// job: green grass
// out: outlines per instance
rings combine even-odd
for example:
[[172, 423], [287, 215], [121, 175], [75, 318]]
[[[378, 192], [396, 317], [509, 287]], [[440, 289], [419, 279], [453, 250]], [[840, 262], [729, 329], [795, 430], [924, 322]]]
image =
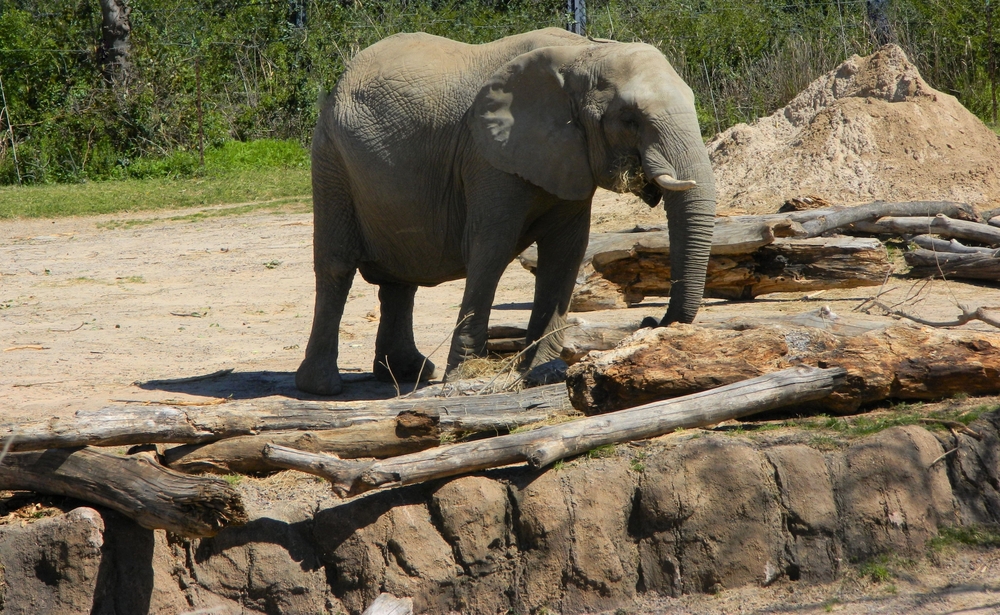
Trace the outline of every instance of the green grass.
[[281, 199], [298, 198], [307, 202], [311, 194], [308, 152], [299, 143], [280, 141], [258, 141], [250, 143], [231, 142], [217, 149], [206, 152], [204, 169], [199, 167], [196, 154], [181, 151], [165, 158], [138, 162], [129, 167], [140, 167], [130, 179], [76, 184], [52, 184], [20, 187], [14, 186], [0, 187], [0, 219], [73, 216], [174, 209], [221, 204], [246, 204], [250, 208]]
[[918, 424], [928, 429], [937, 430], [948, 430], [947, 426], [940, 423], [926, 422], [922, 419], [934, 419], [942, 421], [954, 421], [968, 425], [984, 414], [998, 409], [998, 404], [982, 404], [972, 407], [926, 411], [921, 403], [910, 404], [900, 403], [890, 407], [887, 411], [881, 411], [870, 414], [847, 417], [833, 417], [821, 415], [813, 418], [786, 421], [784, 425], [820, 431], [832, 432], [847, 438], [855, 438], [873, 434], [892, 427]]
[[590, 450], [586, 454], [587, 458], [592, 459], [597, 459], [613, 457], [616, 453], [616, 446], [613, 444], [608, 444], [606, 445], [602, 445]]
[[934, 551], [940, 551], [947, 547], [956, 546], [968, 546], [992, 548], [1000, 547], [1000, 528], [985, 526], [963, 526], [959, 527], [943, 527], [939, 529], [938, 535], [930, 540], [928, 544], [929, 548]]

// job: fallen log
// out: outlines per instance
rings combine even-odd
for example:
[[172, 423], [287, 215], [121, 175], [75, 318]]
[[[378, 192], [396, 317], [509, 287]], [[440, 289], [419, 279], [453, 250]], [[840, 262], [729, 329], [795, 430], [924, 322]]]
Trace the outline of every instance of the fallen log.
[[436, 418], [441, 429], [461, 431], [489, 431], [536, 422], [571, 408], [562, 385], [549, 385], [516, 393], [450, 398], [399, 398], [362, 404], [344, 404], [287, 400], [263, 402], [230, 402], [220, 405], [196, 407], [129, 404], [110, 406], [93, 411], [80, 411], [72, 418], [0, 424], [0, 448], [9, 445], [12, 451], [22, 451], [72, 447], [85, 445], [108, 446], [156, 443], [193, 444], [272, 431], [329, 430], [394, 418], [402, 412], [412, 412]]
[[1000, 248], [1000, 228], [971, 221], [953, 219], [940, 214], [933, 217], [911, 217], [907, 218], [891, 217], [882, 218], [876, 221], [857, 222], [852, 225], [853, 230], [865, 233], [899, 235], [907, 235], [934, 234], [946, 237], [973, 241]]
[[25, 490], [38, 493], [71, 497], [113, 509], [129, 517], [146, 529], [161, 529], [187, 537], [212, 537], [225, 526], [245, 523], [247, 518], [240, 496], [232, 486], [221, 478], [191, 476], [165, 468], [141, 455], [122, 456], [87, 447], [24, 453], [8, 453], [0, 465], [0, 490]]
[[220, 474], [240, 473], [249, 474], [277, 471], [281, 469], [268, 461], [262, 454], [266, 444], [275, 444], [310, 452], [334, 454], [342, 458], [381, 458], [397, 456], [431, 448], [440, 444], [440, 433], [437, 420], [425, 415], [405, 413], [395, 419], [364, 423], [336, 430], [279, 432], [253, 436], [241, 436], [203, 444], [187, 444], [166, 449], [161, 457], [165, 466], [187, 473], [210, 472]]
[[[891, 268], [886, 249], [875, 239], [842, 237], [791, 239], [780, 238], [750, 254], [710, 257], [705, 288], [705, 297], [744, 300], [775, 292], [810, 292], [826, 289], [876, 286], [883, 283]], [[572, 310], [605, 309], [617, 303], [633, 305], [650, 296], [668, 296], [671, 284], [669, 255], [642, 253], [633, 258], [615, 260], [592, 272], [575, 288], [571, 306]]]
[[412, 484], [527, 461], [532, 467], [542, 467], [563, 458], [583, 453], [599, 446], [654, 437], [682, 428], [692, 428], [817, 399], [828, 395], [843, 377], [844, 370], [795, 367], [683, 398], [654, 403], [597, 417], [591, 417], [520, 433], [442, 447], [414, 454], [373, 462], [351, 461], [269, 445], [264, 454], [278, 465], [327, 478], [338, 495], [348, 497], [383, 486]]
[[918, 246], [927, 250], [939, 252], [996, 254], [999, 250], [996, 248], [991, 248], [971, 246], [966, 246], [955, 239], [947, 240], [942, 239], [928, 235], [918, 235], [911, 238], [910, 241]]
[[945, 330], [899, 324], [853, 336], [839, 336], [817, 328], [768, 323], [753, 329], [729, 330], [687, 325], [641, 330], [613, 350], [593, 353], [568, 370], [567, 386], [575, 408], [587, 414], [604, 412], [658, 399], [676, 397], [765, 374], [794, 365], [838, 366], [847, 370], [847, 377], [829, 396], [814, 403], [817, 409], [840, 414], [855, 412], [861, 405], [885, 399], [922, 400], [942, 399], [956, 394], [981, 395], [1000, 393], [1000, 334], [991, 332]]
[[987, 252], [955, 253], [942, 252], [923, 249], [916, 249], [903, 254], [905, 261], [911, 268], [907, 275], [914, 277], [943, 277], [994, 281], [1000, 281], [1000, 250], [991, 250]]
[[886, 217], [902, 218], [944, 216], [952, 219], [974, 223], [983, 222], [972, 206], [965, 203], [939, 201], [885, 202], [877, 201], [858, 206], [811, 211], [809, 219], [795, 218], [797, 214], [808, 212], [797, 212], [791, 216], [799, 221], [808, 237], [815, 237], [827, 232], [850, 225], [860, 224], [866, 221], [873, 221]]

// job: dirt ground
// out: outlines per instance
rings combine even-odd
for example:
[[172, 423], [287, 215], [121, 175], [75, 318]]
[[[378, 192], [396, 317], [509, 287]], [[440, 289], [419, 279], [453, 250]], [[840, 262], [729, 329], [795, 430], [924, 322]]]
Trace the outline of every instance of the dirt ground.
[[[207, 396], [258, 399], [271, 396], [310, 398], [294, 389], [294, 373], [307, 342], [312, 310], [311, 217], [301, 205], [235, 217], [218, 208], [195, 212], [141, 213], [106, 217], [7, 221], [0, 224], [0, 408], [3, 422], [70, 416], [77, 410], [98, 408], [122, 401], [204, 400]], [[892, 582], [875, 583], [850, 576], [833, 585], [805, 587], [789, 581], [773, 587], [729, 590], [718, 595], [649, 600], [630, 611], [657, 613], [878, 613], [1000, 613], [999, 552], [964, 549], [903, 568]], [[371, 379], [374, 337], [378, 323], [376, 289], [357, 278], [343, 320], [340, 364], [348, 384], [341, 401], [395, 396], [394, 387]], [[746, 303], [706, 299], [699, 321], [806, 311], [824, 304], [846, 316], [877, 288], [829, 291], [809, 298], [771, 295]], [[442, 363], [461, 299], [463, 280], [418, 291], [414, 314], [417, 346]], [[922, 290], [912, 312], [944, 320], [958, 314], [957, 304], [1000, 305], [1000, 288], [936, 281]], [[650, 209], [631, 197], [601, 193], [594, 206], [594, 230], [605, 231], [663, 223], [663, 208]], [[492, 322], [525, 324], [528, 317], [533, 279], [515, 260], [499, 283]], [[664, 302], [650, 301], [628, 309], [583, 314], [588, 322], [635, 322], [647, 315], [662, 315]], [[913, 281], [893, 277], [883, 290], [890, 300], [901, 301], [916, 290]], [[188, 383], [181, 379], [232, 369], [231, 374]]]

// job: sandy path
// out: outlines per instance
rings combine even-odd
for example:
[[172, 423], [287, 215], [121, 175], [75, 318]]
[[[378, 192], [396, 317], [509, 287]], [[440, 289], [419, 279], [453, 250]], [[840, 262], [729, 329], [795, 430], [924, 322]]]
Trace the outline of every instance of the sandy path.
[[[0, 224], [0, 408], [5, 420], [69, 415], [76, 410], [103, 406], [114, 400], [192, 399], [201, 396], [255, 398], [276, 395], [307, 398], [294, 388], [294, 372], [303, 355], [312, 318], [311, 214], [268, 212], [188, 221], [170, 219], [174, 214], [8, 221]], [[370, 376], [378, 310], [376, 288], [357, 277], [343, 319], [340, 366], [350, 384], [341, 400], [393, 396], [393, 386], [373, 381]], [[418, 347], [428, 353], [450, 338], [465, 282], [461, 280], [418, 291], [415, 312], [415, 334]], [[492, 323], [527, 323], [534, 279], [516, 261], [509, 266], [498, 287]], [[663, 223], [662, 208], [652, 210], [633, 199], [603, 193], [595, 204], [595, 231]], [[797, 297], [771, 295], [747, 304], [708, 300], [698, 317], [700, 321], [778, 312], [797, 312], [818, 307]], [[952, 316], [956, 302], [1000, 305], [1000, 292], [993, 288], [961, 284], [939, 287], [918, 309], [924, 315]], [[646, 315], [662, 315], [664, 301], [653, 299], [632, 309], [579, 314], [591, 322], [636, 322]], [[825, 292], [821, 298], [840, 313], [847, 313], [874, 289]], [[178, 379], [224, 370], [235, 369], [231, 375], [195, 383], [135, 386], [135, 382]], [[897, 297], [911, 289], [911, 281], [893, 281]], [[447, 342], [431, 358], [444, 364]]]

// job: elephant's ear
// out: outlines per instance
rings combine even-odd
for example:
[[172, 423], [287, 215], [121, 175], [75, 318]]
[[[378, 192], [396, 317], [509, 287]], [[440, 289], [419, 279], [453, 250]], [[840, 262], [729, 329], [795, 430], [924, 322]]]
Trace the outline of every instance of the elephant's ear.
[[490, 164], [505, 172], [515, 174], [565, 200], [585, 200], [592, 196], [595, 186], [590, 168], [585, 135], [574, 114], [574, 106], [559, 68], [574, 60], [584, 47], [565, 46], [540, 48], [518, 56], [499, 69], [485, 84], [475, 99], [469, 121], [475, 144]]

